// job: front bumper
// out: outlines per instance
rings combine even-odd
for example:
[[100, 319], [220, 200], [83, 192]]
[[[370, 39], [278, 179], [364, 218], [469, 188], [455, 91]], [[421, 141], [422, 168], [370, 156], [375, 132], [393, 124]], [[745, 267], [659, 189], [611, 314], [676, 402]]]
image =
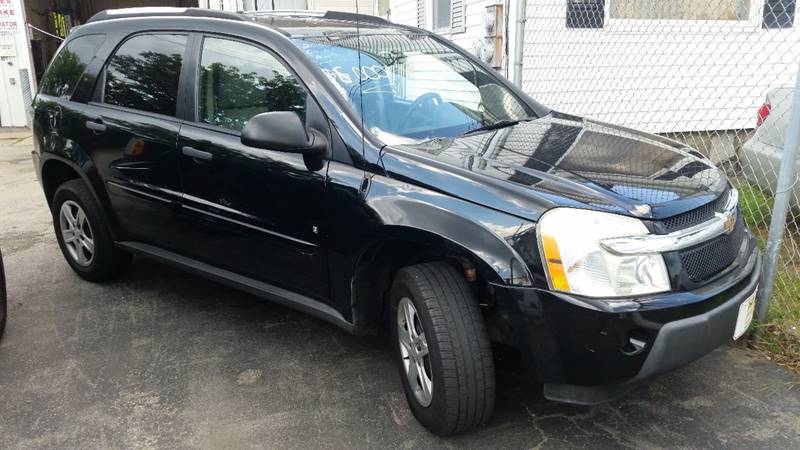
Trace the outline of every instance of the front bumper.
[[684, 365], [701, 357], [722, 345], [732, 341], [739, 307], [756, 289], [759, 279], [761, 258], [751, 237], [750, 244], [731, 269], [708, 285], [691, 292], [676, 292], [623, 302], [578, 298], [541, 289], [494, 285], [495, 305], [488, 322], [493, 339], [519, 348], [528, 373], [544, 384], [545, 397], [552, 400], [581, 404], [593, 404], [618, 398], [628, 392], [639, 382]]

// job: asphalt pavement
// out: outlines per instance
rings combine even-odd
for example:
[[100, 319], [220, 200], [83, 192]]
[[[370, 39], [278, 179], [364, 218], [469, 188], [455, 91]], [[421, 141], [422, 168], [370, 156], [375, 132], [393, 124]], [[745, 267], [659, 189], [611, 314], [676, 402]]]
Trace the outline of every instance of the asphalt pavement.
[[31, 140], [23, 134], [0, 134], [0, 243], [5, 259], [9, 297], [8, 327], [0, 345], [0, 449], [57, 448], [427, 448], [450, 447], [489, 448], [800, 448], [800, 377], [738, 347], [725, 347], [697, 362], [645, 384], [624, 399], [592, 408], [551, 403], [541, 396], [541, 387], [527, 383], [516, 371], [500, 372], [495, 418], [485, 428], [446, 440], [427, 433], [410, 415], [386, 338], [356, 337], [316, 319], [139, 257], [124, 276], [103, 285], [80, 280], [63, 261], [53, 234], [50, 215], [30, 161]]

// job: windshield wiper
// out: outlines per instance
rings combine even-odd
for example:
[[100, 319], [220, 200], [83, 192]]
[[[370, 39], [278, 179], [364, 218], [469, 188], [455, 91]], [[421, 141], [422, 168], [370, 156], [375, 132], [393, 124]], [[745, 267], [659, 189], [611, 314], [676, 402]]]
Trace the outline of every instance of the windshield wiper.
[[467, 131], [462, 135], [467, 135], [472, 134], [478, 132], [494, 130], [516, 125], [523, 121], [528, 119], [521, 119], [519, 120], [501, 120], [497, 122], [476, 128]]

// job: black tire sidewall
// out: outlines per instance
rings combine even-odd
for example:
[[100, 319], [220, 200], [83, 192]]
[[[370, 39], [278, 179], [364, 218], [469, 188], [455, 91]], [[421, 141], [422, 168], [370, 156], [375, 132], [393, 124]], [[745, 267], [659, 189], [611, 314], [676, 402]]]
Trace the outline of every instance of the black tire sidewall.
[[[81, 180], [72, 180], [59, 187], [54, 196], [52, 211], [53, 222], [57, 240], [63, 255], [72, 269], [82, 277], [89, 280], [98, 280], [107, 276], [107, 272], [114, 263], [113, 259], [114, 245], [107, 231], [96, 203]], [[60, 211], [63, 203], [70, 199], [81, 207], [89, 222], [95, 245], [95, 252], [91, 263], [87, 266], [81, 266], [70, 256], [63, 239], [60, 227]]]
[[[438, 435], [445, 425], [444, 421], [447, 409], [446, 400], [447, 395], [444, 381], [444, 372], [440, 348], [431, 318], [426, 305], [420, 299], [424, 297], [416, 285], [407, 274], [401, 272], [394, 284], [390, 294], [391, 303], [390, 316], [392, 336], [395, 358], [405, 394], [412, 412], [419, 422], [423, 423]], [[433, 392], [431, 404], [426, 407], [421, 405], [417, 400], [408, 382], [402, 359], [398, 337], [397, 312], [400, 300], [407, 296], [414, 305], [423, 328], [428, 346], [432, 374]]]

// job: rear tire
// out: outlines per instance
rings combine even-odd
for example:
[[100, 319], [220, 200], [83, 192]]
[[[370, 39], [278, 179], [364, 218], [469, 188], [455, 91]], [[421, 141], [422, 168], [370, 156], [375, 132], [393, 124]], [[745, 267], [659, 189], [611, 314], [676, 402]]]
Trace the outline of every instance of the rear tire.
[[109, 279], [123, 272], [128, 266], [131, 260], [131, 255], [116, 248], [110, 233], [102, 217], [101, 211], [88, 188], [82, 180], [75, 179], [66, 182], [57, 188], [52, 205], [52, 214], [56, 236], [63, 255], [73, 270], [84, 279], [91, 281], [100, 281]]
[[477, 299], [460, 273], [450, 265], [439, 261], [406, 267], [398, 271], [390, 293], [390, 321], [396, 356], [407, 401], [412, 412], [418, 421], [433, 433], [444, 436], [460, 433], [484, 424], [493, 412], [495, 396], [495, 372], [489, 339]]

